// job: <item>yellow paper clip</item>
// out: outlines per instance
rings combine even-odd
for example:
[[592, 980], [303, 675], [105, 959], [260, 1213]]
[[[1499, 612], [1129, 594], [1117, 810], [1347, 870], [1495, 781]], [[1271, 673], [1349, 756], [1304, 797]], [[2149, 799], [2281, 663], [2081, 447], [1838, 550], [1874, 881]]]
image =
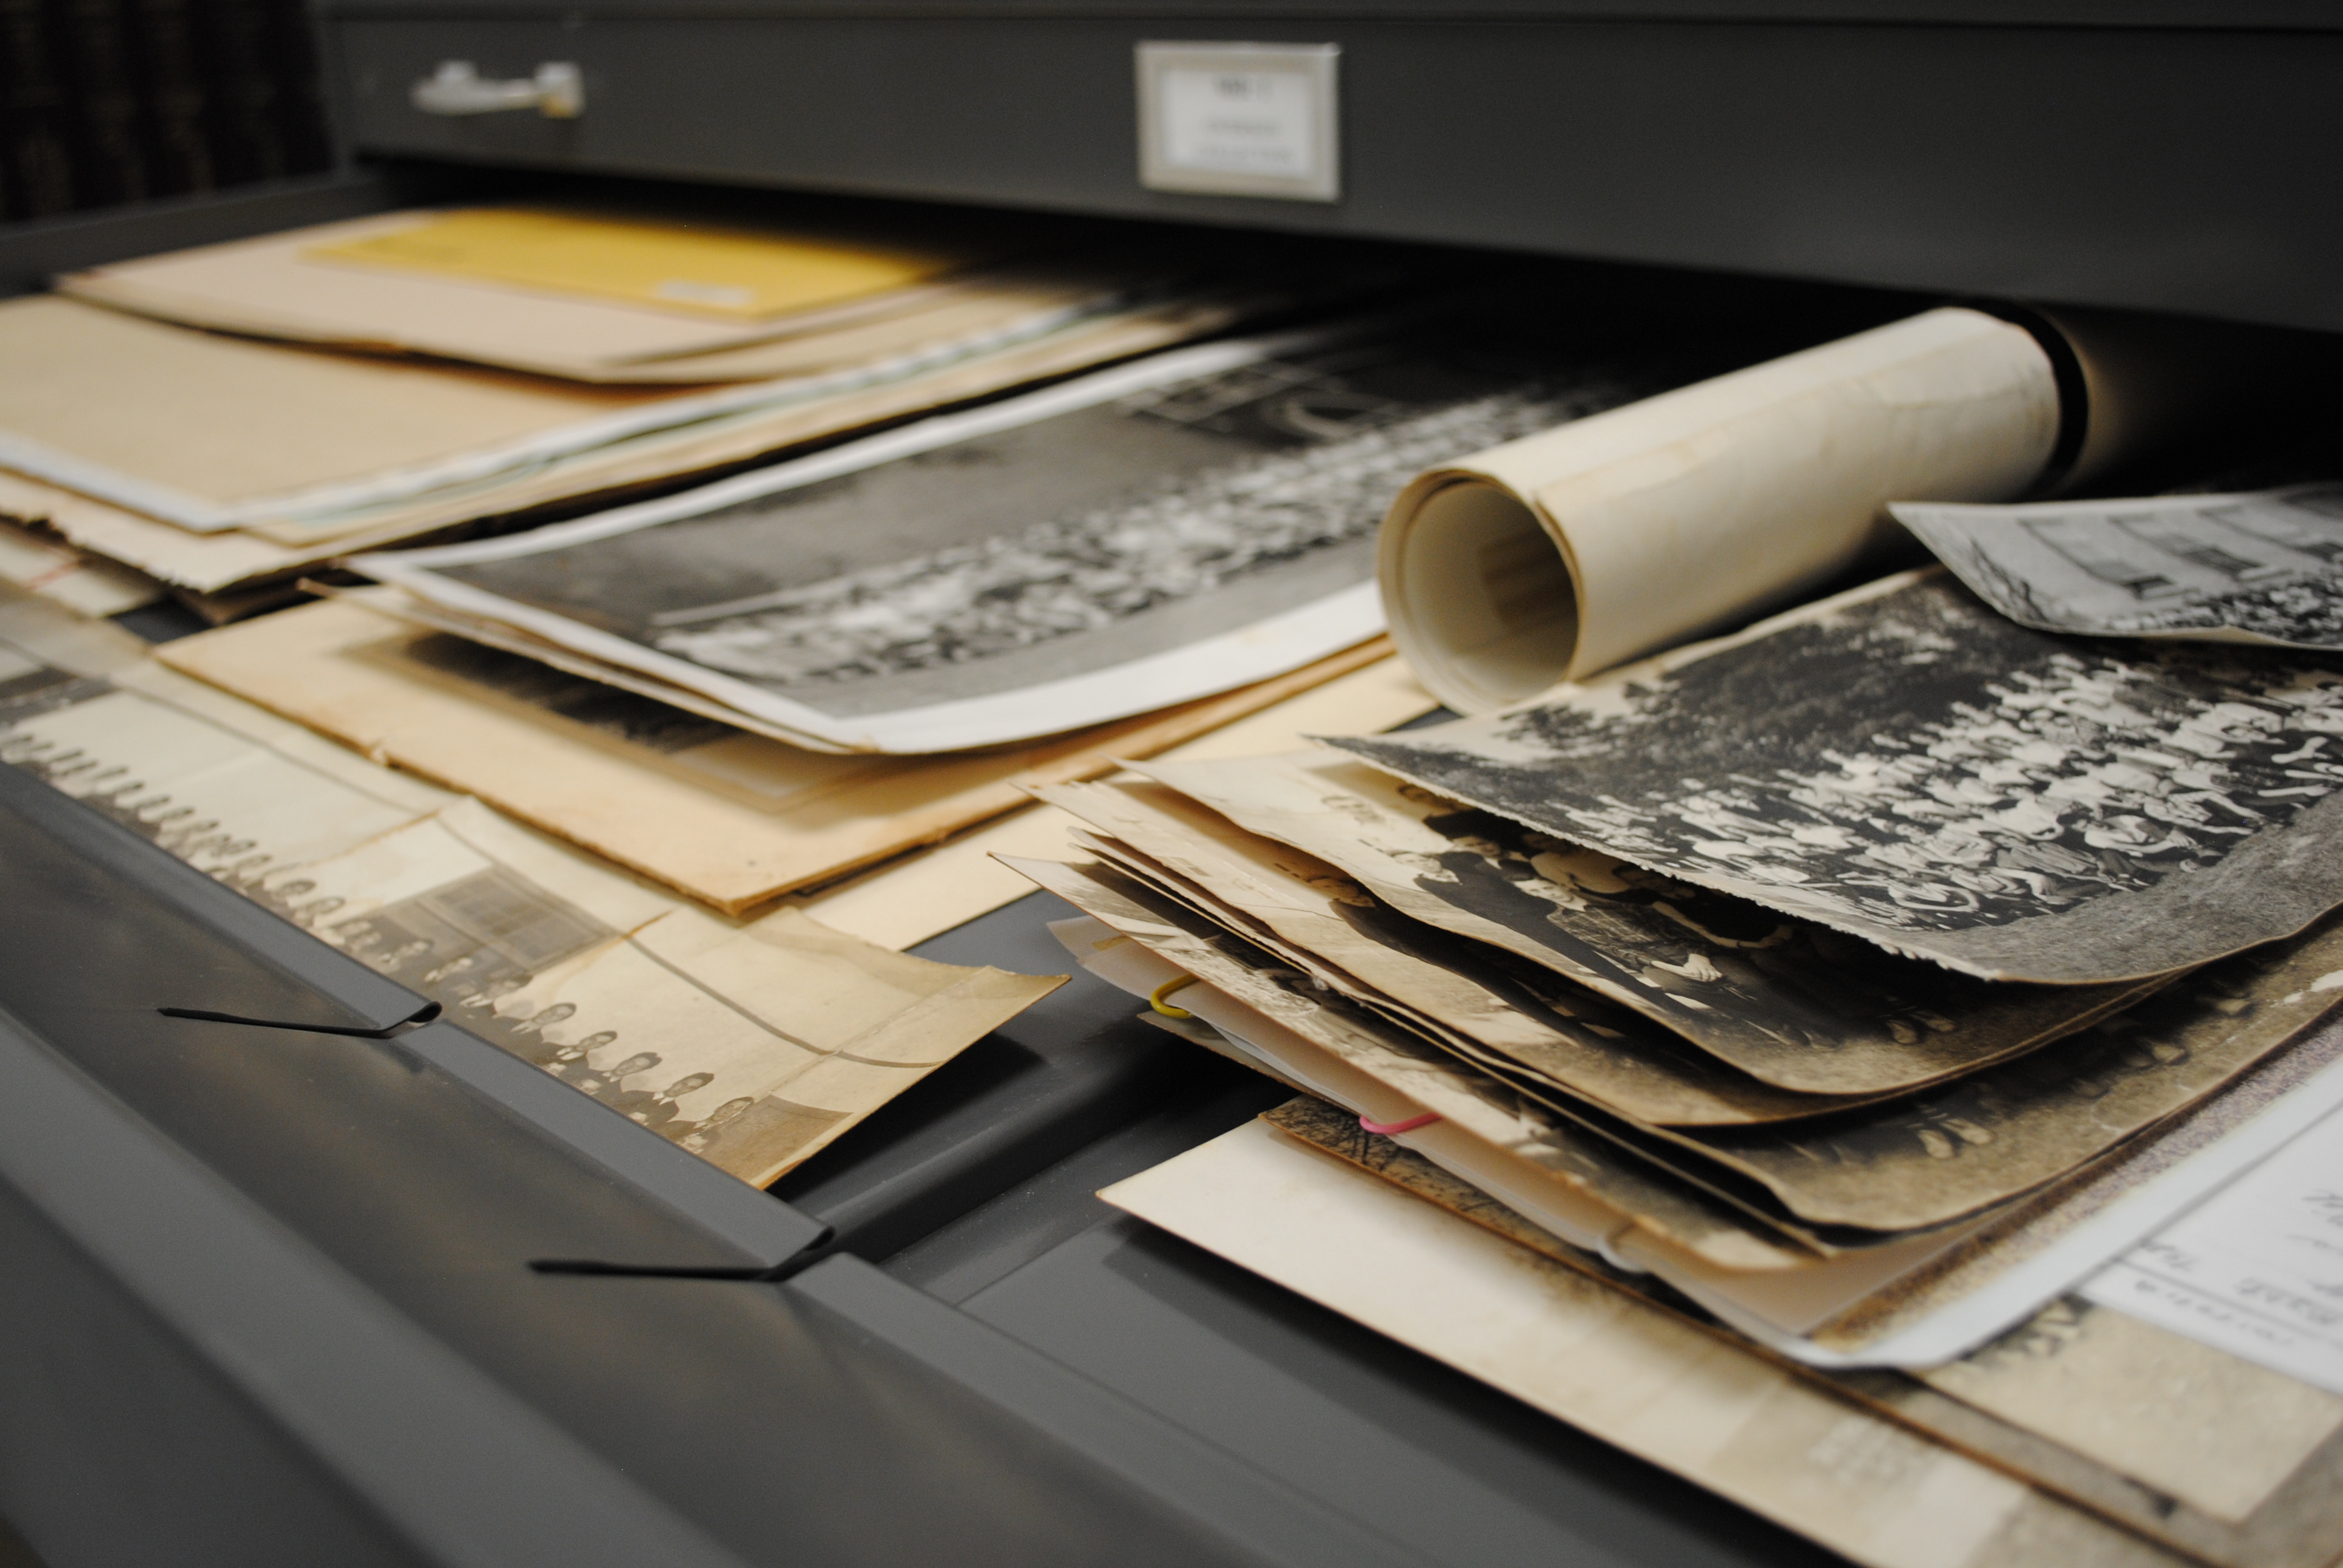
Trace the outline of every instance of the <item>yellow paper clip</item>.
[[1161, 1015], [1177, 1020], [1186, 1020], [1193, 1017], [1192, 1013], [1186, 1010], [1168, 1005], [1164, 999], [1171, 994], [1197, 982], [1194, 976], [1182, 975], [1166, 982], [1151, 992], [1148, 999], [1151, 1008]]

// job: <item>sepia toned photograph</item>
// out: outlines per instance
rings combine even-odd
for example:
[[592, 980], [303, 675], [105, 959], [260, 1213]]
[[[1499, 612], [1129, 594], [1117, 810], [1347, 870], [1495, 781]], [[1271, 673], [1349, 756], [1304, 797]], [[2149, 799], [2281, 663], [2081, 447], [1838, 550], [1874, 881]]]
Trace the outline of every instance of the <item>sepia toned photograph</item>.
[[2056, 1045], [1895, 1101], [1773, 1130], [1704, 1129], [1683, 1136], [1764, 1183], [1795, 1211], [1814, 1221], [1891, 1230], [1940, 1223], [2014, 1197], [2080, 1167], [2110, 1147], [2195, 1102], [2282, 1048], [2327, 1012], [2332, 999], [2318, 983], [2343, 970], [2343, 922], [2328, 920], [2307, 934], [2207, 966], [2108, 1020]]
[[2140, 986], [2024, 987], [1996, 985], [1891, 952], [1812, 921], [1674, 878], [1472, 807], [1328, 752], [1278, 758], [1134, 765], [1138, 770], [1256, 832], [1318, 856], [1344, 870], [1396, 913], [1592, 990], [1761, 1082], [1802, 1094], [1866, 1096], [1907, 1090], [2054, 1040], [2139, 994]]
[[1532, 1192], [1552, 1185], [1606, 1206], [1616, 1224], [1629, 1221], [1672, 1246], [1732, 1269], [1786, 1269], [1830, 1253], [1793, 1221], [1763, 1214], [1568, 1114], [1312, 981], [1309, 976], [1107, 865], [1017, 860], [1017, 869], [1081, 910], [1138, 941], [1373, 1082], [1427, 1110], [1510, 1158]]

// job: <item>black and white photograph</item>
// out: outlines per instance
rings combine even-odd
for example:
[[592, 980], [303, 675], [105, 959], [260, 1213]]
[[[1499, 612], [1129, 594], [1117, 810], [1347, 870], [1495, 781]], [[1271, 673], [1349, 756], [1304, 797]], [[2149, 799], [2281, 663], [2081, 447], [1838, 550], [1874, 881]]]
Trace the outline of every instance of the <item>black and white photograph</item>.
[[2343, 484], [2321, 483], [2257, 492], [2006, 506], [1896, 504], [1894, 515], [1973, 589], [2003, 614], [2037, 629], [2097, 636], [2187, 638], [2328, 649], [2343, 648]]
[[2328, 799], [2343, 782], [2343, 662], [2318, 655], [2189, 643], [2096, 642], [2046, 635], [2007, 621], [1943, 573], [1890, 578], [1685, 656], [1634, 667], [1513, 710], [1399, 735], [1333, 741], [1377, 768], [1560, 838], [1985, 978], [2080, 984], [2165, 974], [2294, 933], [2343, 900], [2343, 809]]
[[834, 748], [926, 751], [992, 745], [1071, 729], [1262, 679], [1361, 642], [1383, 628], [1373, 579], [1373, 531], [1401, 486], [1425, 466], [1550, 427], [1623, 400], [1628, 391], [1610, 369], [1458, 336], [1364, 335], [1357, 327], [1181, 350], [967, 414], [944, 417], [675, 498], [497, 541], [360, 558], [359, 568], [463, 615], [506, 623], [621, 668], [650, 674]]

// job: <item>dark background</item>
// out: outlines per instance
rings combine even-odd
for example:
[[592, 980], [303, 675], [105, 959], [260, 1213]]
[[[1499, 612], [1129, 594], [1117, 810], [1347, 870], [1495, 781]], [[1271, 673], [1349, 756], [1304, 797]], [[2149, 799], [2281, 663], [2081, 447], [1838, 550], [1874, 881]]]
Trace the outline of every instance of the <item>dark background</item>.
[[302, 0], [0, 0], [0, 220], [22, 220], [220, 189], [327, 170], [333, 162], [312, 24]]

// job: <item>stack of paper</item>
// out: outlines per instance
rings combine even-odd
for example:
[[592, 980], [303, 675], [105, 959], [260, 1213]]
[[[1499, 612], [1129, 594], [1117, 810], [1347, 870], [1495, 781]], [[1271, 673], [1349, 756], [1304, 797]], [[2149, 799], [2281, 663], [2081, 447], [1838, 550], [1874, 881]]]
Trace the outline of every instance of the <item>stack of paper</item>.
[[947, 231], [930, 219], [922, 235], [759, 230], [522, 207], [397, 213], [118, 264], [60, 277], [61, 292], [158, 319], [270, 338], [437, 357], [589, 382], [637, 384], [740, 382], [859, 364], [877, 357], [1014, 336], [1114, 303], [1148, 274], [1127, 256], [1071, 246], [1044, 226], [969, 218]]
[[1538, 346], [1511, 322], [1475, 330], [1372, 320], [1172, 351], [978, 409], [946, 415], [667, 499], [478, 544], [356, 558], [386, 585], [172, 644], [163, 660], [362, 749], [460, 789], [724, 910], [741, 913], [1021, 807], [1031, 787], [1095, 777], [1356, 672], [1371, 699], [1349, 723], [1381, 729], [1430, 706], [1420, 689], [1373, 669], [1387, 655], [1372, 576], [1373, 530], [1393, 495], [1420, 465], [1616, 402], [1638, 383], [1581, 342]]
[[444, 1007], [448, 1017], [744, 1179], [762, 1185], [810, 1156], [962, 1049], [1056, 988], [1061, 980], [938, 964], [888, 950], [787, 908], [749, 921], [709, 913], [508, 820], [483, 805], [353, 755], [282, 719], [155, 665], [129, 634], [10, 591], [0, 591], [0, 764], [27, 771]]
[[[1087, 914], [1059, 930], [1083, 966], [1152, 1003], [1155, 1017], [1313, 1097], [1109, 1194], [1113, 1201], [1775, 1515], [1865, 1562], [2162, 1561], [2161, 1549], [2223, 1564], [2328, 1562], [2343, 1545], [2333, 1483], [2343, 1457], [2343, 1339], [2331, 1309], [2336, 1130], [2343, 1121], [2343, 1030], [2312, 1030], [2343, 991], [2343, 867], [2336, 849], [2343, 685], [2318, 657], [2187, 644], [2080, 644], [2016, 627], [1936, 572], [1905, 575], [1504, 713], [1290, 756], [1133, 766], [1140, 778], [1041, 790], [1078, 819], [1079, 862], [1015, 862]], [[1864, 1511], [1832, 1442], [1893, 1451], [1916, 1490]], [[1664, 1371], [1686, 1403], [1669, 1418], [1625, 1402], [1612, 1352]], [[1322, 1151], [1366, 1168], [1437, 1208], [1363, 1188]]]
[[287, 575], [348, 551], [667, 485], [799, 445], [1184, 341], [1292, 297], [1277, 278], [1227, 286], [1200, 254], [1135, 256], [998, 226], [910, 240], [810, 231], [729, 231], [573, 214], [470, 210], [373, 219], [127, 264], [63, 280], [66, 294], [0, 304], [0, 509], [181, 588], [206, 593]]
[[461, 789], [717, 907], [739, 913], [1026, 805], [1028, 788], [1111, 772], [1115, 757], [1155, 755], [1357, 671], [1361, 728], [1394, 724], [1431, 706], [1418, 687], [1390, 678], [1372, 574], [1372, 533], [1386, 504], [1418, 465], [1617, 401], [1632, 383], [1585, 346], [1533, 347], [1514, 323], [1473, 334], [1383, 319], [1172, 351], [969, 412], [947, 415], [666, 499], [478, 545], [363, 556], [351, 563], [387, 585], [170, 645], [164, 660], [365, 750]]
[[1118, 756], [1153, 756], [1330, 682], [1341, 691], [1355, 673], [1361, 705], [1325, 709], [1317, 724], [1374, 729], [1414, 717], [1433, 704], [1397, 667], [1386, 641], [1374, 638], [1283, 676], [1222, 695], [1018, 748], [929, 759], [822, 753], [425, 626], [380, 608], [385, 589], [342, 596], [161, 646], [162, 663], [246, 698], [353, 748], [468, 793], [714, 907], [736, 914], [843, 876], [1029, 804], [1023, 788], [1111, 772]]
[[1571, 1239], [1648, 1267], [1792, 1354], [1910, 1356], [1999, 1322], [1913, 1315], [1943, 1293], [1915, 1271], [2041, 1209], [2103, 1178], [2127, 1148], [2274, 1058], [2331, 1003], [2343, 954], [2335, 763], [2321, 759], [2343, 712], [2343, 686], [2318, 665], [2183, 647], [2137, 658], [2018, 628], [1935, 574], [1890, 579], [1762, 627], [1498, 715], [1292, 757], [1136, 768], [1149, 781], [1044, 791], [1087, 823], [1088, 864], [1026, 867], [1038, 880], [1247, 1010], [1234, 1033], [1293, 1080], [1390, 1123], [1434, 1117], [1463, 1173]]
[[111, 562], [91, 558], [25, 527], [0, 521], [0, 580], [94, 618], [112, 617], [155, 602], [164, 597], [164, 590], [150, 578]]
[[1766, 1353], [1661, 1287], [1555, 1235], [1322, 1101], [1302, 1100], [1101, 1194], [1110, 1202], [1874, 1568], [2146, 1568], [2195, 1562], [2224, 1568], [2323, 1568], [2343, 1552], [2343, 1398], [2077, 1296], [2058, 1298], [1979, 1349], [1924, 1372], [1825, 1372]]

